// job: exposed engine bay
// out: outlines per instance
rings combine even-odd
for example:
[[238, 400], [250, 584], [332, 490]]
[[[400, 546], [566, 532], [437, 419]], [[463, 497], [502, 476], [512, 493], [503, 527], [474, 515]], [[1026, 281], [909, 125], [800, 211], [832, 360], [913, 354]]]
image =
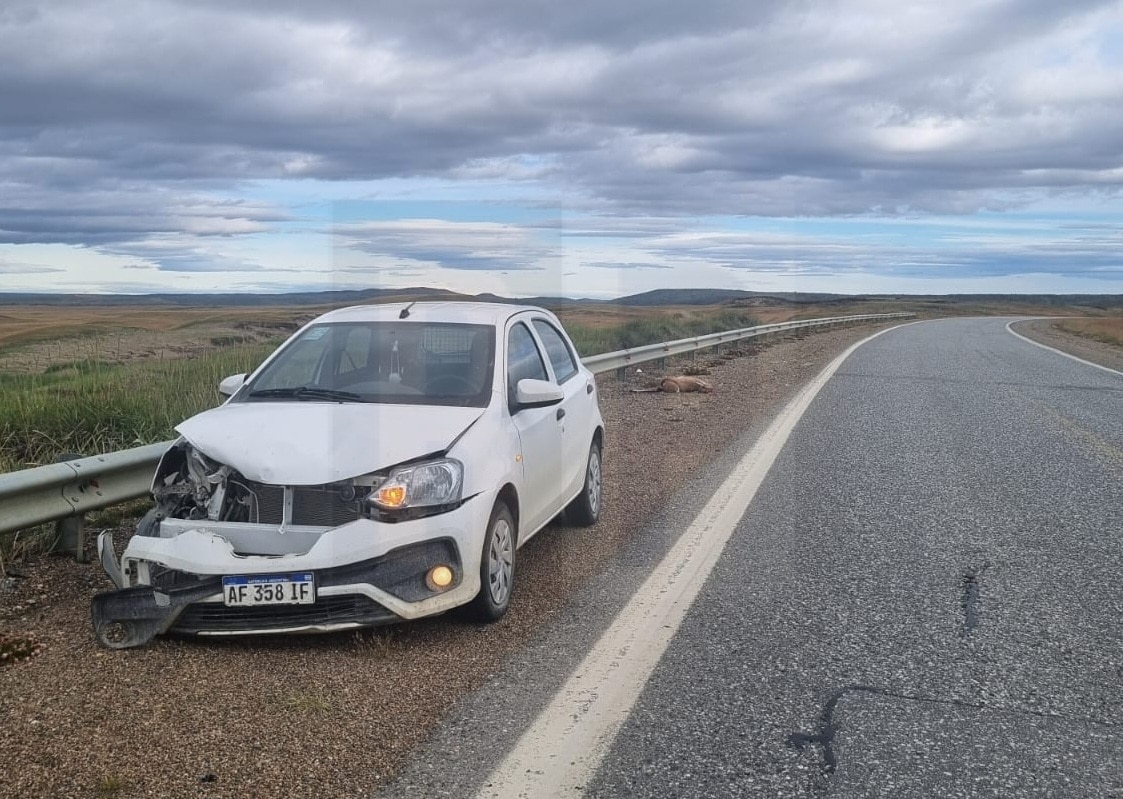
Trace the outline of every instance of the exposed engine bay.
[[[162, 458], [152, 486], [158, 518], [278, 525], [282, 528], [289, 525], [335, 526], [361, 518], [376, 518], [379, 512], [367, 501], [371, 494], [385, 479], [386, 475], [370, 474], [326, 485], [285, 487], [250, 480], [231, 467], [212, 460], [183, 439]], [[160, 535], [157, 530], [141, 530], [142, 535]]]

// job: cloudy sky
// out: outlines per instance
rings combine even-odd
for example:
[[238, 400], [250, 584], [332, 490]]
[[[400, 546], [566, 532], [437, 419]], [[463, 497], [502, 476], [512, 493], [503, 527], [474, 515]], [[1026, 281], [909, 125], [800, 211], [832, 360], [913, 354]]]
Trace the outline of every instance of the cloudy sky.
[[1092, 0], [625, 0], [212, 0], [4, 0], [0, 5], [0, 291], [283, 291], [424, 285], [510, 295], [617, 296], [662, 287], [711, 286], [761, 290], [864, 292], [1123, 292], [1123, 3]]

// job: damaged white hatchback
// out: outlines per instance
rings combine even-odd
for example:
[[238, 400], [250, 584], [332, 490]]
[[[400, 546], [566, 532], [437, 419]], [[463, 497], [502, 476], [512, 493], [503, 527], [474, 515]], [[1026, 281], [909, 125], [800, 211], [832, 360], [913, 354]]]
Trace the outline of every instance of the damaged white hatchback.
[[107, 534], [98, 539], [101, 562], [118, 589], [94, 597], [91, 611], [97, 640], [110, 648], [138, 646], [165, 632], [213, 635], [329, 631], [416, 619], [459, 607], [471, 619], [491, 622], [505, 614], [513, 592], [517, 549], [563, 510], [575, 524], [592, 525], [601, 512], [603, 426], [594, 382], [555, 315], [538, 308], [486, 303], [415, 303], [345, 308], [325, 314], [300, 329], [251, 374], [226, 378], [219, 387], [229, 400], [178, 425], [180, 437], [160, 461], [151, 490], [156, 504], [118, 559]]

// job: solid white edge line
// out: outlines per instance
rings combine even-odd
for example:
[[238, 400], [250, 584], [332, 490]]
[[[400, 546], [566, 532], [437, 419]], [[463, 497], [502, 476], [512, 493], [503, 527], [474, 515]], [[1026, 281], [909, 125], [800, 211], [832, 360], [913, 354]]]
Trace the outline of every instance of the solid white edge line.
[[1024, 321], [1033, 321], [1037, 319], [1041, 319], [1064, 318], [1062, 317], [1031, 317], [1027, 318], [1014, 320], [1006, 324], [1006, 330], [1012, 335], [1024, 341], [1044, 349], [1081, 363], [1116, 375], [1123, 376], [1123, 372], [1095, 363], [1039, 342], [1019, 333], [1012, 329], [1012, 325]]
[[797, 393], [738, 464], [563, 685], [488, 778], [477, 799], [520, 797], [542, 799], [581, 796], [656, 666], [790, 434], [820, 390], [857, 348], [900, 325], [880, 331], [849, 347]]

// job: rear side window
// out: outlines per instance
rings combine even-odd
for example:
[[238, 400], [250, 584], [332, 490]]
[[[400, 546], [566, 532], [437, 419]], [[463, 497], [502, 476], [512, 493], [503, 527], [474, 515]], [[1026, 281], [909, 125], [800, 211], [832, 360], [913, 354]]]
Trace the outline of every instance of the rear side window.
[[558, 383], [564, 382], [578, 372], [578, 368], [573, 355], [560, 332], [550, 323], [542, 319], [534, 319], [533, 324], [546, 349], [547, 353], [556, 375]]
[[517, 384], [520, 379], [530, 379], [549, 380], [548, 375], [537, 345], [532, 335], [523, 323], [518, 323], [511, 328], [508, 339], [507, 362], [507, 384], [509, 404], [513, 407], [515, 402]]

